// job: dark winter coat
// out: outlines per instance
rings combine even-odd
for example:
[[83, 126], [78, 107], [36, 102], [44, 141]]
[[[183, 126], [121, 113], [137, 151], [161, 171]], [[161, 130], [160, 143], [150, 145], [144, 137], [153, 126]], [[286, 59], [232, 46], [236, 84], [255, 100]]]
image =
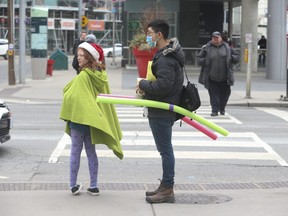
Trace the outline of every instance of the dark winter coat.
[[[141, 80], [139, 84], [140, 89], [145, 92], [145, 99], [158, 101], [172, 104], [179, 105], [182, 88], [184, 79], [183, 72], [183, 68], [185, 60], [184, 52], [176, 39], [171, 39], [170, 44], [158, 51], [155, 55], [153, 59], [152, 68], [152, 72], [156, 79], [155, 81]], [[148, 108], [148, 118], [169, 118], [175, 116], [174, 112], [166, 110], [153, 108]]]
[[[202, 47], [201, 51], [197, 54], [197, 64], [201, 66], [201, 70], [198, 81], [199, 83], [204, 85], [208, 90], [209, 86], [209, 77], [211, 70], [211, 58], [215, 58], [215, 56], [211, 56], [211, 47], [214, 46], [211, 42], [211, 41], [206, 44], [206, 45]], [[223, 72], [227, 73], [227, 84], [232, 86], [234, 83], [233, 64], [239, 63], [240, 59], [239, 53], [229, 46], [227, 43], [223, 42], [224, 43], [220, 46], [224, 46], [226, 50], [226, 67], [227, 68], [223, 69]]]
[[73, 53], [74, 55], [72, 63], [72, 66], [76, 71], [78, 75], [80, 71], [79, 70], [79, 65], [77, 57], [77, 49], [80, 44], [86, 41], [81, 41], [79, 38], [75, 43], [73, 47]]

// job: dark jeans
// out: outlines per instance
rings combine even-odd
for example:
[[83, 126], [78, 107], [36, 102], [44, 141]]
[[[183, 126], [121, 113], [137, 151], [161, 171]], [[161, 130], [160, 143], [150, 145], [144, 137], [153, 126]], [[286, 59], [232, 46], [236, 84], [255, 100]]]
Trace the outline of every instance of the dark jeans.
[[209, 92], [210, 99], [210, 103], [212, 107], [212, 112], [224, 111], [231, 93], [231, 89], [229, 84], [228, 86], [226, 81], [222, 82], [218, 82], [212, 81], [210, 80], [208, 92]]
[[265, 65], [266, 59], [266, 54], [265, 53], [260, 53], [262, 54], [259, 54], [258, 60], [259, 64], [263, 63], [261, 64]]
[[172, 140], [172, 127], [174, 123], [174, 118], [149, 118], [149, 123], [156, 145], [157, 149], [161, 156], [162, 160], [162, 167], [163, 173], [162, 178], [162, 182], [166, 187], [170, 187], [174, 185], [175, 167], [175, 160], [173, 148], [171, 140]]

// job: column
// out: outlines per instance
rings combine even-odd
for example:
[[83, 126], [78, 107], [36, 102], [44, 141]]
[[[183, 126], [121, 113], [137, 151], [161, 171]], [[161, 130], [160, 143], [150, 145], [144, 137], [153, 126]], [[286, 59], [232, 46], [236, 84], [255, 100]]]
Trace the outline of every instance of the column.
[[267, 46], [267, 72], [266, 76], [268, 79], [281, 80], [286, 79], [287, 73], [287, 51], [286, 28], [286, 4], [287, 6], [286, 0], [268, 0], [268, 23]]
[[48, 39], [47, 41], [48, 35], [48, 29], [47, 25], [48, 15], [48, 8], [44, 7], [32, 7], [31, 10], [31, 59], [32, 79], [45, 79], [46, 77], [47, 61], [47, 54]]
[[257, 70], [257, 56], [258, 58], [257, 52], [257, 48], [258, 38], [257, 40], [258, 33], [257, 28], [258, 30], [258, 0], [242, 0], [242, 4], [241, 23], [241, 57], [242, 55], [241, 62], [241, 72], [246, 72], [247, 70], [247, 63], [244, 62], [244, 52], [248, 45], [245, 42], [245, 36], [248, 32], [252, 34], [252, 51], [251, 55], [252, 57], [251, 61], [252, 67], [252, 72], [256, 72]]

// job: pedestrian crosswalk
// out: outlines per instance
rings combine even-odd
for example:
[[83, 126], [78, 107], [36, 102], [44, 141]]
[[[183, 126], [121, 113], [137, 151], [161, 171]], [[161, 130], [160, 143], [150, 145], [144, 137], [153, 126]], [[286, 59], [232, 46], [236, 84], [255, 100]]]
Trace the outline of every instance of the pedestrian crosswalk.
[[[121, 107], [117, 107], [117, 112], [120, 123], [144, 123], [148, 122], [147, 118], [143, 118], [144, 110], [144, 108], [138, 107], [130, 107], [125, 106]], [[205, 107], [198, 110], [197, 110], [196, 114], [197, 114], [212, 121], [217, 124], [220, 123], [227, 123], [242, 124], [242, 122], [230, 115], [226, 113], [226, 115], [222, 116], [218, 116], [217, 118], [213, 117], [210, 116], [211, 110], [209, 107]]]
[[[232, 132], [226, 137], [219, 135], [216, 141], [207, 137], [202, 133], [196, 130], [183, 122], [182, 126], [173, 131], [173, 137], [172, 141], [176, 158], [185, 160], [189, 159], [196, 160], [223, 160], [244, 161], [252, 163], [256, 161], [264, 161], [271, 165], [275, 165], [288, 166], [287, 162], [280, 157], [268, 144], [263, 141], [253, 132]], [[128, 107], [120, 106], [116, 108], [119, 120], [122, 128], [123, 136], [121, 142], [124, 154], [124, 158], [160, 158], [159, 154], [156, 149], [152, 134], [149, 127], [147, 118], [143, 117], [143, 108], [139, 107]], [[68, 135], [64, 134], [62, 138], [58, 143], [57, 147], [51, 155], [49, 159], [49, 163], [57, 163], [61, 157], [69, 157], [71, 141]], [[199, 109], [196, 113], [217, 124], [225, 123], [225, 125], [234, 124], [242, 124], [242, 122], [227, 113], [225, 116], [211, 117], [209, 107]], [[112, 151], [102, 146], [97, 148], [97, 153], [98, 157], [115, 157]], [[82, 155], [85, 156], [85, 150]]]
[[276, 116], [288, 122], [288, 112], [286, 111], [280, 110], [275, 108], [259, 107], [257, 109], [265, 112], [269, 114], [275, 115]]

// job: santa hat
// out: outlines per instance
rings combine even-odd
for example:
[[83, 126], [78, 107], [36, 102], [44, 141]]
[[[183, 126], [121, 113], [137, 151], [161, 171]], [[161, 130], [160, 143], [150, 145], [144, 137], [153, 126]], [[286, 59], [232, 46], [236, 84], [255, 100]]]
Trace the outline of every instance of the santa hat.
[[104, 61], [104, 53], [102, 47], [95, 43], [90, 43], [90, 45], [91, 45], [96, 49], [99, 54], [99, 61], [102, 62]]
[[100, 55], [97, 49], [94, 45], [95, 44], [91, 43], [84, 42], [82, 43], [77, 47], [82, 48], [89, 52], [96, 61], [97, 62], [99, 62], [99, 59]]

